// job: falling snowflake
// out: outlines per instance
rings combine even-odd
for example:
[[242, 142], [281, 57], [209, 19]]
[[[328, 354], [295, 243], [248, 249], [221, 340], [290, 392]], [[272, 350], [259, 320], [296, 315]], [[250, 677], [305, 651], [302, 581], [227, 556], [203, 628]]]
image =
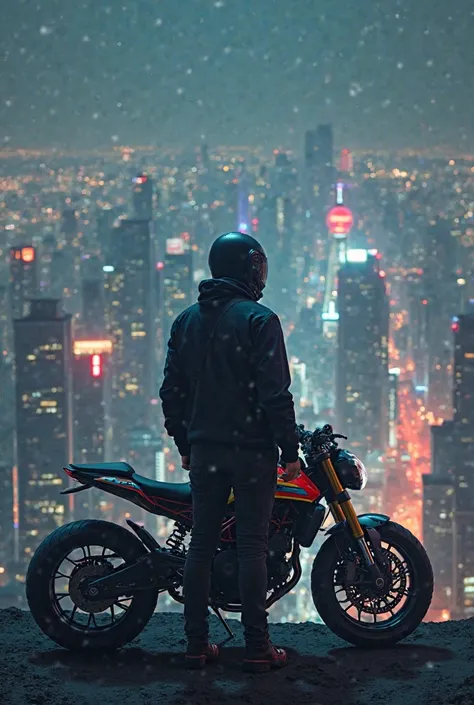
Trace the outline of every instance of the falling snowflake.
[[45, 36], [50, 34], [53, 32], [52, 28], [51, 28], [44, 25], [42, 26], [41, 26], [39, 31], [41, 35]]
[[90, 42], [90, 37], [88, 35], [84, 35], [82, 38], [82, 41], [88, 43], [86, 42]]
[[176, 93], [179, 95], [182, 95], [184, 92], [183, 88], [180, 88], [180, 87], [176, 89]]
[[154, 23], [156, 27], [162, 26], [163, 22], [164, 21], [160, 18], [157, 18]]
[[404, 65], [403, 62], [398, 62], [396, 67], [400, 70], [403, 69]]
[[389, 99], [385, 99], [381, 104], [383, 108], [386, 108], [390, 106], [391, 104], [391, 100]]
[[192, 75], [192, 68], [188, 68], [186, 71], [186, 74], [190, 75], [191, 73]]
[[230, 54], [232, 50], [231, 47], [228, 46], [224, 48], [224, 53], [226, 54]]
[[293, 111], [294, 113], [298, 113], [299, 111], [299, 109], [296, 105], [294, 108], [293, 106]]
[[97, 112], [92, 114], [92, 119], [97, 120], [99, 117], [99, 112], [98, 114]]
[[114, 142], [118, 142], [119, 140], [119, 136], [117, 135], [113, 135], [112, 134], [111, 139]]
[[216, 0], [216, 2], [214, 2], [214, 7], [219, 8], [220, 8], [224, 7], [225, 3], [224, 4], [223, 0]]
[[10, 99], [8, 99], [5, 101], [5, 105], [8, 107], [11, 107], [13, 103], [14, 102]]
[[434, 61], [430, 59], [430, 60], [427, 61], [426, 64], [427, 67], [432, 67], [434, 63]]

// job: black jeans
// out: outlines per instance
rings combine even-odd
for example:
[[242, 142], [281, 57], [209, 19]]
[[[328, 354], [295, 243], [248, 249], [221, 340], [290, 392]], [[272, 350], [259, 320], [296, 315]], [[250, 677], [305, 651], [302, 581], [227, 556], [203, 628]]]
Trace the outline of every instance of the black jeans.
[[208, 608], [211, 579], [211, 566], [218, 542], [230, 492], [234, 489], [237, 530], [237, 545], [239, 564], [239, 588], [242, 605], [242, 619], [247, 647], [253, 650], [265, 648], [268, 642], [268, 631], [266, 605], [267, 583], [267, 556], [269, 525], [273, 507], [277, 476], [278, 449], [261, 450], [235, 449], [231, 447], [215, 446], [193, 446], [191, 450], [190, 475], [193, 500], [193, 529], [184, 572], [184, 600], [185, 629], [189, 644], [200, 647], [208, 642]]

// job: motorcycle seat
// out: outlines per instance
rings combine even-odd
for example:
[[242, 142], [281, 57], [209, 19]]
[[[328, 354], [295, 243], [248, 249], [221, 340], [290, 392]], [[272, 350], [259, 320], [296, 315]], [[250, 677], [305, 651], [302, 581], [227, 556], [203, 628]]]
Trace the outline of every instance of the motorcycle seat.
[[134, 470], [127, 462], [107, 462], [106, 463], [84, 464], [71, 464], [68, 466], [74, 470], [85, 472], [91, 472], [101, 474], [106, 474], [118, 477], [132, 477]]
[[132, 479], [149, 497], [156, 497], [180, 503], [191, 503], [191, 488], [189, 482], [181, 483], [160, 482], [135, 474]]

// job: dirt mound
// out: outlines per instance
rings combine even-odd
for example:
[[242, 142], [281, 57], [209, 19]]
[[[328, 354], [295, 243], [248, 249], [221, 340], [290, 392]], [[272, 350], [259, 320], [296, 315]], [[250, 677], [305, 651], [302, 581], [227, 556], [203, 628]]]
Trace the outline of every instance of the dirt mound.
[[[237, 637], [224, 645], [221, 662], [201, 672], [187, 672], [182, 668], [183, 622], [181, 615], [167, 613], [155, 616], [139, 639], [130, 646], [111, 655], [92, 653], [75, 654], [61, 649], [41, 634], [29, 613], [15, 608], [0, 611], [0, 704], [5, 705], [236, 705], [242, 703], [256, 705], [336, 705], [340, 703], [347, 705], [474, 705], [474, 619], [455, 622], [423, 624], [413, 636], [397, 647], [385, 650], [360, 650], [349, 646], [332, 635], [327, 628], [313, 623], [270, 625], [274, 642], [288, 647], [291, 663], [285, 670], [259, 676], [243, 674], [240, 668], [243, 643], [240, 622], [230, 620]], [[221, 643], [225, 641], [226, 634], [216, 618], [211, 618], [212, 638]]]

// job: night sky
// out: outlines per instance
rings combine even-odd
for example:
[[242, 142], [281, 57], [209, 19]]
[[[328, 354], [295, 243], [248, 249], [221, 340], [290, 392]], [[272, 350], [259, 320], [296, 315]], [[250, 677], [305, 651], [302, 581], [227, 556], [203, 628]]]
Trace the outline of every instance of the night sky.
[[471, 153], [474, 136], [474, 5], [470, 0], [144, 0], [3, 0], [0, 36], [3, 57], [0, 80], [0, 145], [11, 147], [107, 147], [114, 143], [192, 145], [204, 137], [211, 144], [249, 144], [301, 146], [303, 131], [325, 121], [334, 123], [337, 143], [354, 148], [395, 148], [445, 145]]

